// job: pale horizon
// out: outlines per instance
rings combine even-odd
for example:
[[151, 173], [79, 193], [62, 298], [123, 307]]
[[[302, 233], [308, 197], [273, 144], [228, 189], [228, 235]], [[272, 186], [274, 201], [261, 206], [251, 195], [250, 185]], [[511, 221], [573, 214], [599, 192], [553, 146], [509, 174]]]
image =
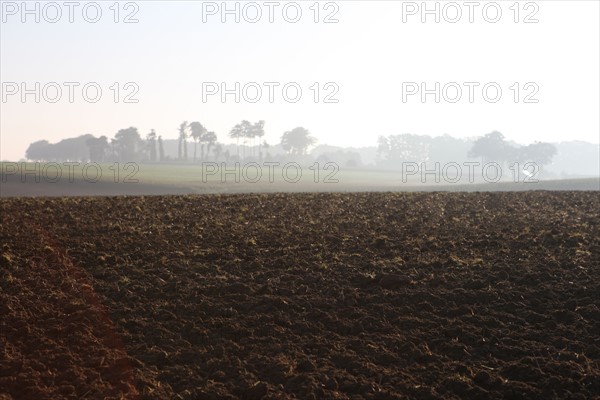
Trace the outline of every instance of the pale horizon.
[[[537, 2], [536, 24], [521, 21], [534, 10], [521, 10], [516, 24], [509, 3], [499, 1], [504, 15], [498, 23], [488, 23], [475, 11], [473, 24], [463, 19], [455, 24], [446, 21], [421, 23], [419, 14], [406, 16], [407, 23], [402, 22], [404, 2], [331, 1], [338, 9], [320, 9], [319, 20], [332, 12], [338, 23], [314, 23], [311, 3], [298, 2], [304, 14], [297, 24], [288, 23], [276, 11], [274, 24], [264, 20], [254, 24], [245, 21], [221, 23], [217, 14], [202, 22], [203, 2], [173, 2], [145, 1], [135, 2], [137, 23], [114, 23], [109, 3], [102, 3], [103, 18], [95, 24], [84, 21], [76, 10], [72, 25], [64, 14], [58, 23], [34, 22], [31, 16], [25, 23], [3, 3], [0, 45], [2, 91], [0, 160], [21, 160], [29, 144], [42, 139], [54, 142], [88, 133], [112, 138], [119, 129], [135, 126], [143, 137], [152, 128], [165, 139], [176, 139], [178, 125], [183, 121], [198, 121], [216, 133], [220, 143], [236, 143], [228, 137], [229, 130], [242, 120], [265, 120], [265, 139], [274, 146], [284, 132], [299, 126], [307, 128], [322, 144], [344, 147], [376, 146], [378, 136], [407, 133], [434, 136], [446, 134], [459, 138], [474, 138], [496, 130], [515, 143], [582, 141], [600, 143], [599, 57], [600, 53], [599, 2], [579, 1]], [[282, 86], [295, 81], [304, 91], [299, 103], [287, 103], [277, 91], [273, 104], [264, 99], [255, 104], [243, 101], [236, 105], [231, 95], [224, 104], [214, 96], [202, 102], [202, 86], [207, 82], [234, 84], [277, 82]], [[477, 82], [480, 88], [487, 83], [496, 83], [504, 91], [498, 103], [485, 102], [477, 88], [473, 104], [468, 101], [465, 86], [462, 99], [454, 104], [443, 100], [436, 104], [430, 94], [424, 104], [415, 95], [402, 102], [403, 84], [409, 82], [435, 84]], [[99, 83], [104, 95], [97, 103], [87, 103], [76, 89], [74, 103], [69, 103], [64, 85], [62, 99], [54, 104], [43, 99], [37, 104], [29, 94], [24, 104], [17, 95], [6, 95], [5, 90], [11, 82], [27, 84], [57, 82]], [[138, 86], [137, 103], [114, 103], [110, 86], [118, 81], [121, 97], [130, 92], [123, 85], [131, 81]], [[338, 86], [337, 103], [323, 103], [324, 85], [330, 82]], [[528, 82], [537, 85], [536, 103], [523, 103]], [[319, 83], [321, 101], [315, 105], [310, 86]], [[515, 104], [511, 87], [518, 82], [520, 101]], [[133, 10], [121, 10], [120, 20]]]

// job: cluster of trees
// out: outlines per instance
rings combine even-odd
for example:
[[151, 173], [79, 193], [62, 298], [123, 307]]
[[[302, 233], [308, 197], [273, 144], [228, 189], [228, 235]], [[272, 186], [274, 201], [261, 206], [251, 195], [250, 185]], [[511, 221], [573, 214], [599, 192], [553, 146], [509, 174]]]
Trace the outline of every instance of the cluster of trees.
[[91, 139], [95, 139], [93, 135], [88, 134], [73, 138], [64, 139], [59, 142], [54, 144], [50, 143], [46, 140], [42, 140], [31, 143], [26, 152], [26, 158], [30, 160], [59, 161], [84, 160], [89, 158], [90, 152], [87, 145], [87, 141]]
[[448, 135], [433, 137], [423, 135], [407, 134], [399, 134], [401, 135], [380, 136], [378, 140], [377, 153], [377, 165], [382, 168], [396, 168], [400, 166], [402, 162], [426, 162], [433, 161], [442, 163], [453, 162], [461, 162], [468, 158], [467, 154], [472, 144], [473, 143], [466, 139], [455, 138]]
[[308, 148], [316, 143], [317, 139], [310, 135], [309, 131], [302, 127], [298, 127], [290, 131], [286, 131], [281, 138], [281, 142], [283, 149], [292, 155], [300, 156], [305, 155]]
[[516, 162], [521, 163], [530, 162], [534, 162], [540, 167], [549, 164], [557, 153], [556, 147], [550, 143], [538, 142], [533, 143], [526, 146], [517, 147], [512, 145], [506, 141], [502, 133], [494, 131], [476, 140], [468, 154], [469, 157], [480, 158], [485, 162], [490, 162], [492, 161], [508, 165]]
[[378, 139], [378, 151], [381, 157], [388, 161], [417, 162], [426, 161], [430, 158], [429, 154], [432, 141], [430, 137], [411, 134], [402, 134], [400, 135], [380, 136]]
[[[270, 146], [266, 141], [261, 139], [265, 135], [264, 127], [266, 122], [262, 120], [255, 123], [244, 120], [240, 123], [235, 125], [230, 132], [229, 137], [236, 140], [237, 152], [238, 159], [240, 159], [239, 149], [240, 147], [239, 143], [241, 138], [243, 143], [243, 152], [242, 159], [246, 158], [245, 152], [247, 143], [251, 140], [251, 157], [255, 158], [256, 139], [258, 138], [258, 158], [262, 160], [263, 156], [262, 150]], [[282, 147], [289, 155], [296, 156], [301, 156], [306, 155], [308, 148], [314, 145], [318, 141], [315, 137], [311, 135], [307, 129], [302, 127], [297, 127], [289, 131], [287, 131], [282, 134], [280, 143]]]
[[198, 160], [197, 153], [197, 145], [200, 144], [201, 151], [200, 156], [201, 161], [208, 157], [211, 149], [217, 142], [217, 135], [212, 131], [208, 131], [199, 121], [194, 121], [188, 124], [188, 122], [184, 121], [179, 125], [178, 159], [183, 160], [188, 160], [187, 139], [190, 138], [194, 141], [194, 152], [193, 159], [194, 161]]
[[[232, 158], [227, 150], [223, 152], [223, 145], [217, 142], [217, 135], [212, 131], [208, 131], [201, 123], [196, 121], [189, 123], [185, 120], [179, 127], [178, 160], [188, 160], [187, 138], [191, 138], [194, 142], [194, 153], [193, 160], [208, 160], [208, 156], [212, 147], [215, 159], [217, 159], [223, 154], [228, 161]], [[263, 150], [271, 147], [264, 138], [265, 132], [265, 120], [252, 123], [244, 119], [231, 129], [228, 136], [236, 141], [236, 160], [255, 159], [263, 160]], [[313, 145], [318, 141], [304, 127], [297, 127], [290, 131], [285, 131], [281, 137], [282, 148], [291, 155], [298, 156], [305, 155], [309, 147]], [[200, 143], [200, 157], [197, 157], [197, 147]], [[250, 154], [246, 154], [247, 147], [250, 147]], [[242, 154], [239, 153], [242, 148]]]
[[338, 148], [326, 145], [322, 145], [312, 150], [311, 154], [320, 165], [324, 165], [328, 163], [334, 163], [341, 167], [350, 168], [356, 168], [364, 166], [360, 152], [347, 149]]
[[[174, 159], [166, 155], [163, 139], [152, 129], [143, 139], [136, 127], [130, 127], [118, 131], [110, 141], [106, 136], [96, 137], [90, 134], [82, 135], [76, 138], [65, 139], [53, 144], [43, 140], [32, 143], [26, 151], [26, 158], [30, 160], [45, 161], [80, 161], [89, 160], [95, 162], [103, 162], [116, 161], [120, 162], [139, 161], [161, 162]], [[222, 155], [225, 160], [229, 161], [233, 158], [221, 143], [217, 142], [217, 134], [213, 131], [209, 131], [204, 125], [197, 121], [190, 122], [184, 121], [179, 125], [178, 132], [177, 160], [184, 161], [189, 161], [188, 146], [188, 139], [194, 142], [193, 161], [197, 162], [220, 159]], [[258, 159], [263, 160], [263, 154], [262, 150], [269, 147], [268, 143], [262, 139], [265, 134], [265, 120], [254, 123], [245, 120], [235, 125], [229, 133], [229, 137], [235, 139], [237, 152], [236, 160], [255, 158], [256, 143], [258, 138]], [[308, 148], [316, 143], [315, 139], [306, 128], [298, 127], [290, 131], [285, 132], [281, 137], [282, 148], [291, 155], [297, 156], [306, 154]], [[252, 142], [251, 153], [247, 158], [246, 152], [248, 141]], [[240, 158], [240, 138], [243, 143], [243, 156]], [[212, 151], [213, 158], [210, 157]]]
[[154, 130], [148, 133], [144, 141], [135, 127], [130, 127], [118, 131], [113, 139], [109, 140], [106, 136], [96, 137], [90, 134], [86, 134], [75, 138], [64, 139], [54, 144], [50, 143], [46, 140], [37, 141], [31, 144], [26, 151], [26, 158], [30, 160], [45, 161], [82, 161], [89, 160], [93, 162], [100, 162], [117, 161], [121, 162], [150, 160], [155, 161], [164, 159], [164, 151], [162, 138], [156, 135]]
[[240, 147], [240, 139], [242, 139], [243, 145], [243, 152], [244, 150], [243, 158], [246, 158], [245, 149], [248, 141], [252, 140], [252, 159], [255, 155], [256, 139], [258, 137], [258, 149], [259, 159], [262, 159], [262, 149], [263, 147], [267, 148], [269, 146], [266, 141], [260, 142], [265, 133], [264, 128], [266, 122], [262, 120], [255, 123], [251, 123], [245, 119], [241, 123], [235, 125], [229, 133], [229, 137], [236, 140], [237, 154], [238, 160], [240, 157], [239, 151]]
[[479, 158], [485, 163], [490, 162], [496, 162], [502, 165], [509, 165], [515, 163], [535, 162], [539, 167], [549, 164], [557, 152], [556, 147], [549, 143], [538, 142], [525, 146], [518, 146], [506, 141], [502, 133], [494, 131], [479, 138], [473, 142], [468, 140], [454, 138], [448, 135], [434, 138], [427, 136], [408, 134], [384, 136], [380, 136], [378, 140], [378, 152], [381, 166], [393, 166], [403, 162], [447, 162], [451, 161], [458, 162]]

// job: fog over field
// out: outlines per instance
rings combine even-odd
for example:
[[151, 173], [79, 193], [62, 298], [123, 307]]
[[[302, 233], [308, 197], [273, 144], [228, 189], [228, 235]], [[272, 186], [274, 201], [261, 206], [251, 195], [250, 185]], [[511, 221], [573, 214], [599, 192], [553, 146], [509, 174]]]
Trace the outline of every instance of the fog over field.
[[241, 1], [22, 1], [0, 0], [0, 400], [43, 399], [233, 400], [292, 399], [444, 400], [449, 399], [600, 399], [600, 1], [400, 1], [357, 0]]
[[[377, 171], [399, 171], [424, 183], [490, 183], [599, 177], [600, 100], [598, 3], [589, 1], [509, 2], [399, 2], [381, 1], [302, 2], [179, 2], [149, 1], [108, 4], [89, 2], [63, 3], [3, 1], [0, 45], [2, 90], [0, 140], [3, 181], [27, 180], [27, 168], [18, 161], [39, 162], [28, 176], [50, 184], [59, 173], [62, 181], [70, 172], [63, 162], [99, 163], [104, 177], [131, 162], [142, 172], [148, 163], [199, 165], [198, 182], [216, 167], [242, 169], [250, 163], [266, 176], [270, 167], [263, 163], [298, 164], [304, 175], [313, 173], [308, 169], [356, 170]], [[60, 170], [54, 166], [44, 169], [47, 162], [59, 162]]]

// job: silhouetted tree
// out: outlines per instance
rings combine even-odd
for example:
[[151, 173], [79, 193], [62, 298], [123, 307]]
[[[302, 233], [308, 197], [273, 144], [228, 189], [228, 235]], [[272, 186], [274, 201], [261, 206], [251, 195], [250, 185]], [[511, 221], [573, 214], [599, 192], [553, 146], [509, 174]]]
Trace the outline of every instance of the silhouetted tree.
[[165, 157], [164, 156], [164, 146], [162, 138], [163, 137], [159, 135], [158, 138], [158, 142], [159, 160], [161, 162], [163, 162]]
[[241, 127], [242, 131], [241, 136], [243, 139], [243, 157], [245, 160], [246, 156], [246, 148], [247, 140], [250, 139], [252, 134], [253, 128], [252, 124], [248, 121], [244, 119], [241, 123]]
[[514, 148], [505, 141], [503, 134], [497, 131], [493, 131], [480, 138], [473, 143], [473, 146], [468, 153], [469, 157], [477, 158], [481, 157], [484, 162], [488, 162], [493, 161], [501, 163], [507, 162], [514, 154]]
[[[206, 133], [207, 131], [205, 127], [199, 122], [198, 121], [194, 121], [189, 124], [190, 136], [193, 138], [194, 142], [194, 161], [196, 161], [197, 157], [197, 147], [198, 141], [201, 141], [203, 137]], [[201, 153], [201, 157], [202, 159], [202, 155]]]
[[178, 157], [180, 160], [183, 159], [187, 159], [187, 130], [188, 126], [187, 121], [185, 121], [180, 124], [179, 129], [179, 138]]
[[411, 134], [402, 134], [400, 135], [391, 135], [387, 137], [380, 136], [378, 139], [378, 152], [379, 156], [393, 162], [427, 162], [429, 159], [429, 145], [430, 137]]
[[524, 162], [535, 162], [540, 168], [552, 162], [553, 157], [557, 154], [557, 150], [555, 146], [549, 143], [539, 142], [534, 143], [520, 148], [519, 151], [519, 161]]
[[25, 153], [28, 160], [37, 161], [45, 161], [50, 159], [51, 152], [50, 148], [52, 145], [46, 140], [40, 140], [30, 144]]
[[104, 162], [105, 160], [106, 154], [110, 147], [108, 140], [106, 136], [102, 136], [99, 138], [91, 137], [86, 140], [87, 146], [88, 144], [90, 161], [95, 162]]
[[238, 160], [239, 158], [239, 140], [244, 134], [244, 130], [242, 124], [236, 124], [232, 129], [229, 134], [230, 137], [236, 139], [237, 155]]
[[265, 121], [261, 120], [256, 123], [252, 125], [253, 150], [253, 158], [254, 156], [254, 150], [255, 146], [254, 143], [255, 138], [259, 138], [259, 158], [262, 159], [261, 146], [261, 140], [265, 133], [264, 129]]
[[379, 158], [384, 158], [389, 159], [391, 146], [390, 148], [390, 142], [388, 138], [382, 135], [378, 137], [378, 139], [377, 154]]
[[86, 161], [90, 159], [90, 150], [87, 141], [95, 136], [90, 134], [86, 134], [77, 137], [64, 139], [55, 144], [52, 144], [44, 140], [32, 143], [26, 151], [26, 156], [28, 159], [40, 161]]
[[429, 159], [444, 164], [451, 162], [456, 162], [458, 163], [467, 161], [468, 157], [467, 155], [472, 145], [470, 141], [466, 139], [455, 138], [447, 134], [440, 136], [431, 138], [429, 146]]
[[304, 155], [308, 147], [316, 143], [316, 138], [310, 135], [309, 131], [302, 127], [298, 127], [284, 133], [281, 138], [281, 144], [284, 150], [289, 152], [290, 154], [299, 155]]
[[156, 133], [154, 129], [153, 128], [149, 134], [148, 132], [147, 139], [147, 144], [149, 151], [149, 157], [150, 161], [155, 162], [157, 157], [156, 148]]
[[119, 161], [131, 162], [140, 159], [140, 150], [143, 146], [143, 142], [136, 127], [131, 127], [129, 128], [119, 130], [112, 141], [114, 150]]

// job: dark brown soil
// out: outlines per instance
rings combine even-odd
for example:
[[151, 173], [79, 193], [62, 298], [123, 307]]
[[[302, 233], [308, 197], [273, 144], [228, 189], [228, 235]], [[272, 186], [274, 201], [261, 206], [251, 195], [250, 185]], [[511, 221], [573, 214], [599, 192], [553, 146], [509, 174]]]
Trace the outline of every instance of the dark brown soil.
[[600, 194], [596, 192], [532, 192], [524, 193], [443, 193], [318, 194], [0, 199], [0, 341], [0, 399], [117, 398], [159, 399], [278, 398], [371, 398], [587, 399], [600, 397]]

